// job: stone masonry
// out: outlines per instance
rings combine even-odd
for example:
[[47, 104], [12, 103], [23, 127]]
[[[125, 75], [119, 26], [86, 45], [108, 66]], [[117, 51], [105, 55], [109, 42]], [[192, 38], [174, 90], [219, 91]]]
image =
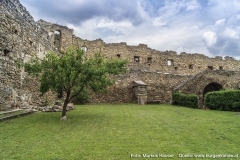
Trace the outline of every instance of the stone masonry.
[[39, 85], [36, 80], [25, 81], [26, 74], [23, 69], [17, 68], [16, 62], [27, 62], [31, 56], [35, 54], [43, 58], [47, 52], [54, 51], [61, 55], [61, 50], [67, 49], [71, 44], [82, 48], [87, 56], [90, 56], [97, 52], [103, 52], [106, 59], [110, 59], [115, 58], [128, 60], [128, 73], [113, 77], [115, 80], [115, 85], [108, 87], [108, 94], [96, 94], [92, 93], [90, 96], [90, 103], [137, 103], [139, 93], [136, 93], [136, 82], [142, 81], [145, 85], [138, 88], [145, 93], [141, 93], [144, 103], [171, 103], [172, 93], [177, 91], [187, 93], [194, 93], [200, 96], [201, 101], [199, 106], [203, 105], [203, 95], [211, 89], [205, 87], [211, 84], [219, 84], [222, 88], [231, 89], [238, 89], [240, 82], [240, 62], [231, 57], [219, 57], [211, 58], [204, 55], [195, 53], [194, 54], [184, 53], [178, 54], [173, 51], [158, 51], [150, 48], [144, 44], [140, 44], [137, 46], [128, 46], [125, 42], [117, 43], [106, 43], [100, 39], [89, 41], [75, 36], [73, 29], [41, 20], [35, 22], [27, 10], [22, 6], [18, 0], [0, 0], [0, 89], [0, 110], [10, 110], [14, 108], [34, 108], [38, 110], [44, 105], [46, 101], [53, 101], [57, 97], [53, 94], [49, 93], [44, 97], [40, 97], [35, 88]]

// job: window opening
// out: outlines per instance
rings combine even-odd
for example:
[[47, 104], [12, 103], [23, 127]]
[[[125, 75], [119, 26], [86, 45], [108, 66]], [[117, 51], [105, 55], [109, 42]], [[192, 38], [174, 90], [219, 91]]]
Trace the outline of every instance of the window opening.
[[208, 66], [207, 69], [209, 70], [213, 70], [213, 66]]
[[85, 52], [87, 51], [87, 47], [83, 46], [83, 47], [80, 48]]
[[174, 65], [173, 64], [173, 60], [167, 60], [167, 62], [168, 66]]
[[60, 48], [61, 34], [61, 32], [59, 31], [54, 31], [54, 42], [55, 48], [56, 46], [59, 50]]
[[4, 56], [7, 56], [10, 52], [10, 51], [6, 49], [2, 52], [4, 52]]
[[193, 64], [189, 64], [189, 69], [193, 69]]
[[148, 63], [152, 63], [152, 57], [148, 57]]
[[139, 56], [134, 56], [134, 62], [139, 62]]

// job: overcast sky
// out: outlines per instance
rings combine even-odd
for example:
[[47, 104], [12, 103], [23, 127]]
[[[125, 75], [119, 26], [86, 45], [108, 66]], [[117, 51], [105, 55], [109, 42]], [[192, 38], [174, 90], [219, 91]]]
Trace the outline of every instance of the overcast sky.
[[230, 56], [240, 60], [240, 0], [19, 0], [23, 5], [29, 11], [36, 21], [40, 19], [66, 26], [74, 30], [75, 35], [83, 39], [94, 40], [100, 38], [107, 43], [112, 43], [127, 42], [128, 45], [137, 45], [140, 43], [146, 44], [151, 48], [161, 51], [170, 50], [176, 51], [179, 53], [183, 52], [192, 53], [200, 53], [211, 57], [220, 56]]

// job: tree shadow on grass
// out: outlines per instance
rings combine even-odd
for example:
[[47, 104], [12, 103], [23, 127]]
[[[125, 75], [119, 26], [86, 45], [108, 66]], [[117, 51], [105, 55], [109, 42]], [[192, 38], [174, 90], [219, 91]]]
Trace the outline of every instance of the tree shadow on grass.
[[101, 120], [105, 118], [103, 117], [106, 117], [106, 115], [101, 113], [95, 114], [97, 113], [82, 113], [80, 114], [74, 113], [71, 111], [69, 112], [67, 112], [67, 120], [60, 120], [61, 116], [61, 112], [53, 112], [37, 113], [32, 116], [35, 116], [31, 118], [36, 119], [32, 121], [37, 123], [41, 122], [42, 123], [52, 123], [56, 124], [65, 123], [80, 123], [82, 122], [89, 123], [93, 122], [97, 120]]

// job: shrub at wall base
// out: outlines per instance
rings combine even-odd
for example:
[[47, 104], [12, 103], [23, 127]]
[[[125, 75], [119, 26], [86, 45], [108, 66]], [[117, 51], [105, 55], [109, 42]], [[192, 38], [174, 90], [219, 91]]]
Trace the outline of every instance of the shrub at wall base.
[[229, 90], [227, 91], [218, 91], [210, 92], [205, 95], [204, 102], [206, 106], [210, 109], [216, 110], [233, 111], [240, 111], [240, 90]]
[[198, 108], [198, 103], [199, 99], [197, 95], [193, 94], [188, 94], [178, 93], [174, 93], [172, 99], [173, 97], [173, 101], [172, 103], [173, 105], [177, 105], [184, 106], [192, 108]]

